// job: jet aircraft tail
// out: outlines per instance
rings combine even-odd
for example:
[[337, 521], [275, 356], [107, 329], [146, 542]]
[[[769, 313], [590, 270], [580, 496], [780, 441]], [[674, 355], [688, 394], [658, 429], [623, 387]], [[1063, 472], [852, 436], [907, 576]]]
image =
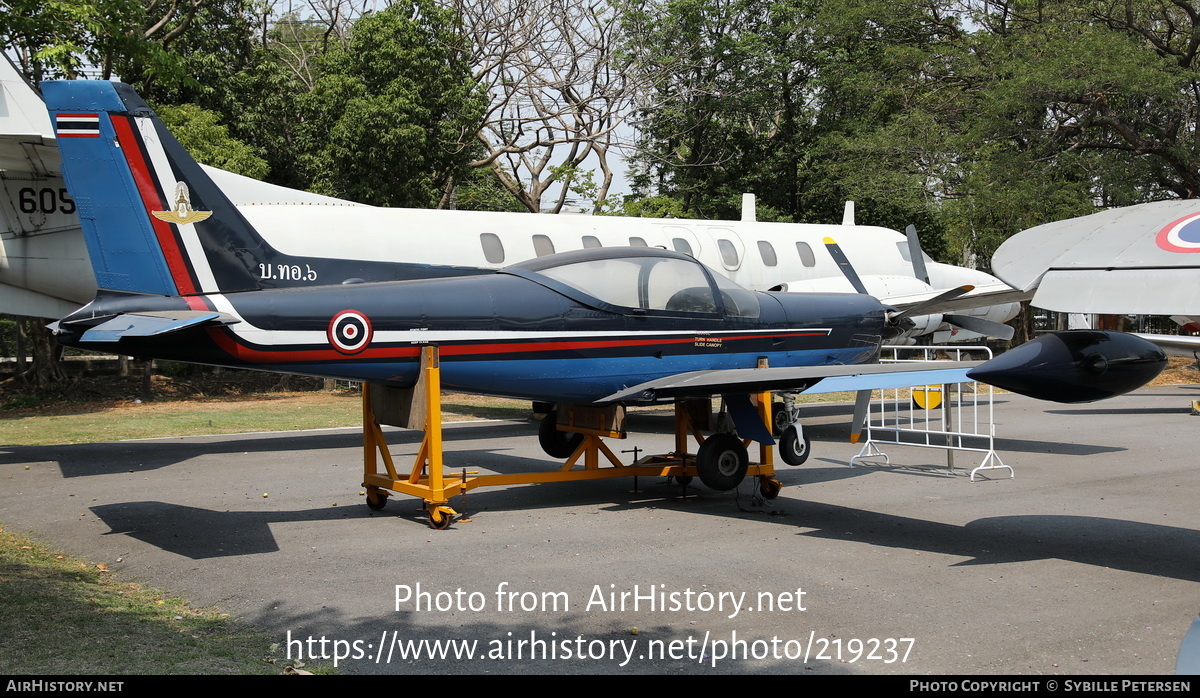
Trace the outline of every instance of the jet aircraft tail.
[[143, 100], [126, 84], [92, 81], [52, 81], [42, 85], [63, 162], [63, 174], [76, 205], [98, 285], [101, 290], [178, 296], [250, 290], [262, 287], [268, 260], [277, 255], [173, 136]]

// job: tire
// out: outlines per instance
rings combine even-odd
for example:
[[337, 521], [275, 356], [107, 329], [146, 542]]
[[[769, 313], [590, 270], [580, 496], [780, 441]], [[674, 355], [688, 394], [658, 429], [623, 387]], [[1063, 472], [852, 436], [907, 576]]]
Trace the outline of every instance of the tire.
[[379, 511], [383, 510], [387, 503], [388, 495], [381, 490], [376, 488], [368, 488], [366, 496], [366, 503], [369, 509], [373, 511]]
[[760, 479], [760, 493], [764, 499], [773, 500], [777, 498], [782, 488], [782, 483], [772, 478], [766, 478], [764, 477]]
[[445, 530], [449, 528], [452, 522], [453, 517], [437, 511], [432, 511], [429, 513], [428, 524], [433, 530]]
[[811, 440], [805, 435], [801, 443], [795, 426], [789, 426], [784, 432], [780, 440], [778, 448], [782, 460], [789, 465], [796, 466], [802, 465], [808, 458], [811, 452]]
[[748, 453], [736, 435], [724, 433], [711, 436], [699, 447], [697, 454], [697, 472], [701, 481], [709, 488], [718, 491], [726, 491], [734, 489], [742, 482], [748, 470]]
[[569, 458], [583, 441], [584, 434], [561, 431], [557, 429], [557, 411], [550, 411], [543, 419], [539, 427], [539, 443], [546, 454], [554, 458]]

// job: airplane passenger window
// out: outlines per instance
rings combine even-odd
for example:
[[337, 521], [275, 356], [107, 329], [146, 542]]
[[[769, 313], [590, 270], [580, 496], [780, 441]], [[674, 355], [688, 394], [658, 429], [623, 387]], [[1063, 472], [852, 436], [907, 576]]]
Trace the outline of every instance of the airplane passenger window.
[[602, 248], [602, 244], [597, 237], [589, 235], [582, 236], [582, 242], [584, 249]]
[[694, 257], [694, 253], [690, 244], [685, 238], [672, 238], [672, 244], [675, 251]]
[[643, 238], [639, 237], [630, 237], [629, 242], [630, 246], [637, 247], [648, 247], [647, 243]]
[[766, 266], [771, 267], [777, 266], [777, 256], [770, 242], [766, 241], [759, 241], [757, 243], [761, 258]]
[[799, 240], [796, 244], [798, 255], [804, 267], [815, 267], [815, 257], [812, 249], [808, 243]]
[[737, 249], [730, 240], [722, 238], [717, 241], [723, 264], [728, 268], [733, 269], [737, 268], [739, 264], [739, 259]]
[[488, 233], [481, 233], [480, 239], [485, 258], [489, 263], [496, 264], [503, 263], [505, 256], [503, 246], [501, 240], [496, 234]]
[[534, 235], [532, 238], [536, 257], [541, 257], [554, 254], [555, 250], [552, 240], [547, 235]]

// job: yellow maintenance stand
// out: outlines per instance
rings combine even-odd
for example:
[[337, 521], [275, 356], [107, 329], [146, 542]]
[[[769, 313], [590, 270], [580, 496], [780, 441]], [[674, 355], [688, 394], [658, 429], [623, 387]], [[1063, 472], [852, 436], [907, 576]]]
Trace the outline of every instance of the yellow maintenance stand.
[[[603, 438], [624, 438], [625, 409], [620, 405], [602, 407], [559, 405], [558, 429], [584, 435], [572, 454], [558, 470], [488, 475], [446, 473], [443, 455], [440, 370], [437, 346], [427, 346], [422, 349], [419, 379], [415, 387], [406, 390], [363, 384], [364, 485], [369, 508], [380, 511], [393, 491], [422, 498], [431, 528], [446, 529], [458, 514], [450, 505], [451, 498], [472, 489], [485, 486], [586, 480], [631, 476], [672, 476], [686, 485], [696, 474], [696, 456], [688, 452], [689, 435], [701, 443], [705, 440], [700, 430], [706, 417], [711, 414], [711, 400], [682, 400], [675, 403], [675, 451], [666, 455], [646, 456], [626, 466], [605, 444]], [[424, 438], [411, 468], [404, 476], [398, 471], [380, 426], [380, 422], [424, 431]], [[782, 486], [774, 477], [773, 446], [760, 445], [758, 463], [750, 462], [745, 475], [759, 477], [760, 490], [765, 498], [775, 498]], [[771, 393], [758, 394], [758, 410], [765, 424], [770, 424]]]

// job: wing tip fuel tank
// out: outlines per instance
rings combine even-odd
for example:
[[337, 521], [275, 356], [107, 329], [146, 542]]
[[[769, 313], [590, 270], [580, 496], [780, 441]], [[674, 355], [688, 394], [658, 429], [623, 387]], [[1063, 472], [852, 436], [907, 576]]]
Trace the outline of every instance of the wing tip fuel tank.
[[1117, 396], [1143, 386], [1159, 374], [1167, 364], [1165, 353], [1152, 343], [1133, 335], [1115, 332], [1090, 330], [1076, 330], [1049, 334], [1016, 347], [967, 373], [969, 378], [1038, 399], [1063, 403], [1091, 402]]

